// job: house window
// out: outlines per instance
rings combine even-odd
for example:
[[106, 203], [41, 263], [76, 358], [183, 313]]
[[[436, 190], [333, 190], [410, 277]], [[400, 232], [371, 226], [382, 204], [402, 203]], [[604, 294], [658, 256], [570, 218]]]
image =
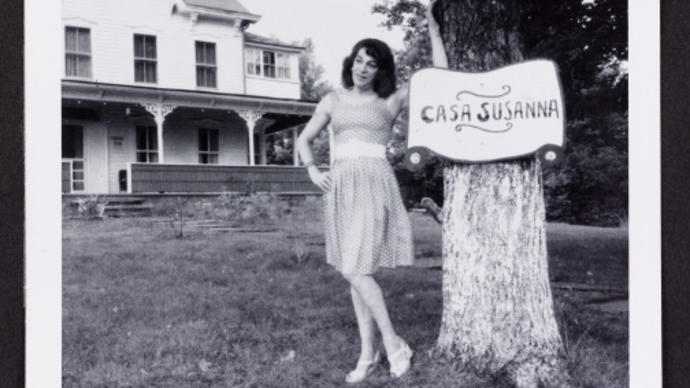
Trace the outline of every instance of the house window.
[[204, 164], [218, 164], [219, 156], [219, 131], [216, 129], [211, 129], [199, 128], [199, 163]]
[[65, 28], [65, 68], [66, 76], [71, 77], [91, 78], [92, 74], [91, 69], [91, 56], [90, 31], [88, 28], [72, 27], [69, 26]]
[[277, 53], [276, 57], [277, 59], [276, 70], [277, 68], [277, 78], [290, 79], [290, 70], [289, 57], [287, 54]]
[[216, 50], [215, 43], [202, 42], [198, 41], [196, 43], [196, 64], [197, 86], [215, 88], [216, 86]]
[[67, 177], [68, 181], [66, 181], [72, 191], [83, 191], [85, 187], [84, 145], [83, 127], [74, 125], [62, 125], [62, 154], [63, 162], [67, 163], [71, 172]]
[[84, 157], [83, 152], [83, 127], [74, 125], [63, 125], [62, 130], [62, 158], [75, 159], [81, 159]]
[[153, 83], [157, 83], [157, 70], [156, 36], [135, 34], [134, 37], [134, 55], [135, 77], [135, 82]]
[[275, 78], [275, 53], [268, 51], [263, 51], [263, 73], [264, 77]]
[[285, 53], [281, 53], [253, 48], [247, 48], [245, 53], [246, 61], [246, 71], [248, 75], [262, 76], [267, 78], [290, 79], [291, 74], [290, 63], [290, 55]]
[[261, 58], [262, 54], [261, 50], [251, 48], [246, 50], [247, 72], [248, 74], [260, 76], [261, 74], [261, 70], [262, 62]]
[[137, 162], [152, 163], [158, 163], [157, 138], [157, 128], [154, 126], [136, 126], [136, 150]]

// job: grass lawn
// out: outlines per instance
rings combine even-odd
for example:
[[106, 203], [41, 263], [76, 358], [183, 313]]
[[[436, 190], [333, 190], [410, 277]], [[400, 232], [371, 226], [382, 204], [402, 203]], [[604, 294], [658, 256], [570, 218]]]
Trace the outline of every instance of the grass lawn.
[[[186, 227], [186, 237], [176, 240], [169, 225], [151, 217], [94, 221], [66, 219], [63, 225], [63, 387], [341, 387], [344, 376], [355, 364], [359, 349], [356, 322], [346, 281], [325, 262], [321, 223], [290, 222], [276, 225], [266, 232]], [[602, 308], [610, 294], [598, 291], [602, 286], [627, 291], [627, 230], [551, 224], [548, 231], [551, 277], [554, 282], [555, 306], [567, 346], [568, 367], [578, 387], [628, 387], [628, 311]], [[427, 355], [439, 330], [441, 308], [441, 272], [436, 264], [431, 266], [379, 271], [376, 277], [382, 287], [395, 327], [417, 352], [412, 371], [398, 381], [387, 378], [387, 365], [380, 365], [363, 387], [491, 387], [490, 383], [465, 375]], [[417, 257], [432, 262], [440, 255], [440, 228], [427, 216], [412, 213]], [[571, 284], [591, 286], [588, 292], [572, 288]]]

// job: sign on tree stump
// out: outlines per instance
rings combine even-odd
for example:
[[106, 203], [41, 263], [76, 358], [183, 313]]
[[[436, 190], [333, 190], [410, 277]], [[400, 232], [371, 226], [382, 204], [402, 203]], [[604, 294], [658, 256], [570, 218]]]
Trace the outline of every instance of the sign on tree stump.
[[562, 343], [555, 318], [548, 274], [541, 164], [556, 164], [562, 159], [565, 113], [561, 88], [555, 64], [545, 59], [515, 64], [482, 73], [470, 73], [441, 69], [425, 69], [414, 74], [410, 85], [408, 149], [405, 162], [411, 170], [422, 168], [432, 154], [451, 161], [444, 169], [444, 208], [438, 216], [443, 227], [443, 311], [436, 352], [452, 359], [468, 370], [506, 380], [515, 387], [565, 387], [567, 379], [561, 364]]
[[555, 164], [561, 161], [564, 136], [565, 113], [561, 87], [556, 66], [550, 60], [533, 60], [482, 73], [467, 73], [443, 69], [423, 69], [413, 75], [410, 82], [408, 150], [406, 154], [407, 167], [413, 170], [423, 167], [430, 155], [435, 154], [449, 160], [464, 162], [485, 162], [519, 158], [536, 152], [544, 164]]

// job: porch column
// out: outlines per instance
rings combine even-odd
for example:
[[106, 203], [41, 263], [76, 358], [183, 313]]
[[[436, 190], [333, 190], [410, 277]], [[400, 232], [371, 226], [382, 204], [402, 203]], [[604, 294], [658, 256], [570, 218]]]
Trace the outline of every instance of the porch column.
[[163, 126], [166, 116], [172, 112], [177, 106], [159, 103], [152, 103], [148, 104], [142, 104], [147, 111], [153, 115], [157, 128], [158, 163], [164, 163], [164, 151], [163, 130]]
[[263, 113], [258, 111], [250, 110], [242, 110], [237, 112], [240, 117], [245, 120], [247, 127], [248, 132], [249, 154], [249, 165], [254, 167], [255, 163], [254, 142], [254, 129], [257, 121], [262, 117]]
[[298, 132], [298, 128], [296, 127], [292, 129], [293, 139], [293, 165], [295, 166], [299, 166], [300, 164], [298, 152], [297, 147]]

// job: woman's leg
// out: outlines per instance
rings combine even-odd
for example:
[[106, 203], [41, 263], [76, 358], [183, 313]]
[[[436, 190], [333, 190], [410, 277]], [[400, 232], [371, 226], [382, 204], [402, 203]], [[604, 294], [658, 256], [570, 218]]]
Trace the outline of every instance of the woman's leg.
[[[397, 340], [397, 335], [392, 325], [385, 303], [381, 289], [373, 278], [367, 275], [344, 275], [358, 295], [360, 299], [368, 308], [370, 314], [376, 322], [378, 327], [382, 334], [384, 345], [388, 354], [394, 353], [400, 346]], [[353, 291], [353, 301], [355, 294]]]
[[361, 342], [361, 351], [359, 361], [362, 362], [367, 362], [373, 360], [374, 356], [374, 345], [375, 333], [374, 320], [370, 311], [365, 302], [355, 287], [351, 285], [351, 292], [353, 304], [357, 320]]

